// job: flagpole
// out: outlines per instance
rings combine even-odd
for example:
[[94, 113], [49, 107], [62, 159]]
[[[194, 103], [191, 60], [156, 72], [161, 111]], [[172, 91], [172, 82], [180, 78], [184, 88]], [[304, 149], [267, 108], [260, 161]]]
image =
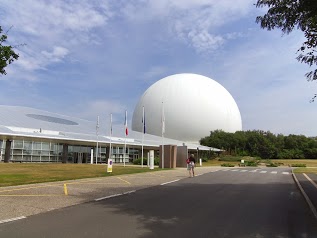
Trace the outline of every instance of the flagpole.
[[145, 114], [144, 105], [143, 107], [143, 111], [142, 118], [143, 128], [142, 132], [143, 130], [142, 137], [142, 145], [141, 160], [141, 166], [143, 169], [143, 159], [144, 153], [143, 148], [144, 150], [143, 146], [144, 142], [145, 126]]
[[165, 125], [165, 120], [164, 109], [164, 105], [162, 101], [162, 113], [161, 117], [162, 131], [162, 169], [164, 169], [164, 141]]
[[112, 158], [111, 154], [112, 156], [112, 150], [111, 146], [112, 138], [112, 112], [110, 115], [110, 143], [109, 154], [109, 158], [110, 160]]
[[125, 112], [125, 137], [124, 152], [123, 159], [124, 163], [124, 167], [125, 167], [125, 163], [126, 151], [126, 141], [128, 133], [127, 120], [127, 109]]
[[96, 153], [96, 165], [97, 163], [98, 154], [98, 150], [99, 136], [99, 116], [97, 116], [97, 120], [96, 131], [97, 138]]

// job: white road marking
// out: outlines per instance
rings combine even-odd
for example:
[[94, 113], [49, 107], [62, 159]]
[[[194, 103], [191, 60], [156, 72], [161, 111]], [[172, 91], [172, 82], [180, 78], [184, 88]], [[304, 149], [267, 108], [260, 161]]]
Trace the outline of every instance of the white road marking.
[[317, 211], [315, 207], [314, 206], [306, 193], [299, 182], [296, 176], [293, 172], [292, 170], [292, 173], [293, 177], [297, 184], [297, 185], [301, 191], [301, 192], [305, 198], [307, 203], [308, 203], [308, 204], [316, 219], [317, 219]]
[[248, 172], [253, 172], [253, 173], [258, 171], [256, 170], [252, 170]]
[[288, 172], [282, 172], [282, 174], [288, 175], [290, 173]]
[[132, 190], [132, 191], [125, 192], [122, 194], [130, 194], [136, 192], [136, 190]]
[[234, 170], [229, 170], [232, 171], [240, 171], [237, 169], [232, 169]]
[[260, 173], [267, 173], [267, 171], [260, 171]]
[[121, 193], [119, 194], [110, 195], [108, 196], [96, 199], [94, 200], [97, 201], [98, 201], [110, 198], [120, 196], [124, 194]]
[[304, 173], [302, 174], [312, 183], [315, 188], [317, 188], [317, 185], [309, 176]]
[[26, 218], [25, 216], [21, 216], [19, 217], [8, 219], [2, 220], [1, 219], [0, 224], [9, 222], [14, 221], [20, 220]]
[[273, 171], [270, 173], [274, 174], [277, 174], [277, 171]]
[[240, 170], [240, 172], [247, 172], [249, 170]]
[[164, 185], [168, 184], [179, 181], [181, 179], [176, 179], [178, 180], [175, 180], [167, 182], [161, 184], [159, 185]]

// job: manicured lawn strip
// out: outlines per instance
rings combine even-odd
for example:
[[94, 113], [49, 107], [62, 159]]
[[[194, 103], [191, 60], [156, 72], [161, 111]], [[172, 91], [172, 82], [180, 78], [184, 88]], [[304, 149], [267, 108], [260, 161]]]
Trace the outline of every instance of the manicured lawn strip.
[[112, 176], [126, 174], [138, 173], [156, 171], [160, 169], [156, 168], [151, 170], [145, 166], [144, 168], [127, 166], [126, 167], [120, 166], [113, 166], [113, 173], [107, 173], [107, 165], [74, 164], [60, 164], [32, 163], [28, 164], [24, 163], [20, 164], [16, 163], [0, 163], [0, 187], [27, 184], [46, 182], [59, 181], [78, 179], [86, 178], [101, 177]]
[[305, 174], [309, 173], [312, 173], [317, 174], [317, 168], [296, 168], [295, 170], [294, 168], [294, 173], [307, 173]]
[[295, 164], [306, 164], [307, 167], [317, 167], [317, 159], [312, 160], [302, 159], [297, 159], [299, 160], [293, 159], [286, 160], [280, 159], [282, 160], [278, 159], [272, 159], [271, 161], [274, 163], [283, 163], [285, 166]]
[[[284, 164], [281, 166], [286, 166], [294, 164], [306, 164], [306, 167], [317, 167], [317, 159], [313, 160], [307, 160], [303, 159], [297, 160], [291, 159], [287, 160], [277, 159], [274, 159], [270, 160], [261, 160], [261, 163], [265, 163], [269, 162], [276, 163], [280, 163]], [[222, 166], [220, 165], [226, 162], [224, 161], [220, 161], [216, 159], [212, 159], [214, 160], [208, 160], [207, 162], [203, 162], [203, 166]], [[231, 161], [227, 161], [231, 164], [233, 164], [237, 167], [240, 162], [234, 161], [235, 160], [233, 157]], [[239, 159], [245, 159], [245, 161], [249, 160], [249, 158], [248, 157], [244, 158], [245, 157], [236, 157]], [[198, 165], [199, 167], [199, 164]]]
[[[226, 161], [210, 160], [206, 161], [208, 162], [203, 162], [202, 165], [205, 166], [221, 166], [221, 164], [226, 163]], [[239, 166], [237, 165], [241, 162], [231, 161], [230, 160], [230, 164], [234, 164], [235, 166]], [[199, 166], [199, 163], [196, 165]]]

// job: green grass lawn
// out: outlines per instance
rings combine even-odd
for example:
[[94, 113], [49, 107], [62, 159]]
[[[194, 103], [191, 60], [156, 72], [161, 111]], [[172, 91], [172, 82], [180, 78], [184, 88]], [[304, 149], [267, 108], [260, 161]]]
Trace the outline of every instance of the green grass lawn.
[[317, 159], [313, 160], [300, 159], [296, 160], [291, 159], [289, 160], [278, 159], [274, 160], [271, 160], [271, 162], [276, 163], [283, 163], [284, 165], [301, 164], [306, 164], [307, 167], [317, 167]]
[[296, 168], [295, 170], [294, 168], [294, 173], [312, 173], [317, 174], [317, 168]]
[[17, 185], [47, 182], [68, 180], [86, 178], [99, 177], [112, 176], [116, 175], [136, 173], [156, 171], [160, 169], [156, 168], [152, 170], [146, 167], [143, 168], [139, 167], [126, 166], [126, 167], [115, 165], [113, 167], [113, 173], [107, 173], [107, 165], [76, 164], [57, 164], [35, 163], [0, 163], [0, 187]]

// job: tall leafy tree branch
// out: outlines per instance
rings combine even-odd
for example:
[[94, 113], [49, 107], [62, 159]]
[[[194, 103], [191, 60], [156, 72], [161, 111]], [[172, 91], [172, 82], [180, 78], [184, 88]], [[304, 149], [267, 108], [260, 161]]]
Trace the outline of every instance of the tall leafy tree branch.
[[[314, 68], [314, 69], [306, 73], [305, 75], [308, 81], [312, 81], [317, 80], [317, 0], [258, 0], [256, 4], [255, 4], [257, 8], [268, 7], [267, 13], [262, 16], [257, 16], [256, 22], [260, 23], [261, 27], [270, 31], [278, 27], [283, 33], [288, 34], [294, 30], [294, 28], [303, 31], [306, 40], [298, 50], [299, 56], [298, 54], [297, 60], [302, 63], [305, 63]], [[315, 94], [311, 101], [314, 101], [317, 96], [317, 94]]]
[[11, 46], [6, 44], [7, 42], [7, 31], [6, 33], [2, 33], [3, 31], [1, 25], [0, 27], [0, 74], [5, 75], [7, 74], [5, 68], [14, 61], [18, 59], [19, 57], [20, 56], [16, 53], [14, 51], [15, 46]]

